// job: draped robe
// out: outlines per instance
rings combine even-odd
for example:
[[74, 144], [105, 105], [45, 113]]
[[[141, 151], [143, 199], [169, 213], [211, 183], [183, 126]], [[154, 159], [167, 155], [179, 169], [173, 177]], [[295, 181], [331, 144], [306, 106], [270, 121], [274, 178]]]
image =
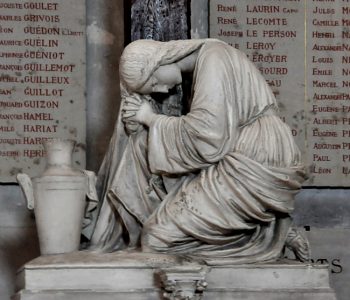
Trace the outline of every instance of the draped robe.
[[158, 114], [147, 129], [128, 136], [119, 118], [111, 144], [100, 172], [100, 181], [102, 204], [91, 243], [105, 250], [116, 250], [128, 247], [138, 247], [141, 235], [144, 250], [191, 255], [205, 259], [207, 263], [246, 262], [276, 260], [281, 254], [291, 222], [289, 214], [294, 210], [294, 196], [298, 191], [305, 175], [300, 160], [300, 153], [294, 142], [289, 128], [276, 116], [277, 106], [275, 98], [263, 77], [243, 53], [219, 41], [208, 41], [200, 48], [194, 72], [193, 94], [190, 112], [182, 117], [171, 117]]

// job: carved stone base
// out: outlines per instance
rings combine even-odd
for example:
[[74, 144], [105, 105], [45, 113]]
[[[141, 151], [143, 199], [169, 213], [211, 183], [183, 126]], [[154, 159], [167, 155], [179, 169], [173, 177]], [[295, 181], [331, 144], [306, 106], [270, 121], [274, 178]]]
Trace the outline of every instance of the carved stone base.
[[277, 263], [254, 265], [218, 266], [206, 266], [176, 257], [167, 255], [135, 253], [99, 254], [81, 252], [71, 254], [40, 257], [25, 265], [18, 273], [17, 294], [11, 299], [16, 300], [114, 300], [154, 300], [158, 299], [181, 300], [211, 300], [215, 299], [226, 300], [254, 300], [258, 299], [271, 300], [293, 300], [297, 299], [310, 300], [336, 300], [336, 296], [329, 285], [328, 267], [317, 265], [308, 265], [296, 263]]
[[161, 270], [159, 274], [164, 290], [163, 297], [168, 300], [202, 300], [203, 292], [207, 288], [207, 283], [205, 278], [207, 273], [204, 267], [197, 267], [193, 266], [183, 267], [180, 266]]

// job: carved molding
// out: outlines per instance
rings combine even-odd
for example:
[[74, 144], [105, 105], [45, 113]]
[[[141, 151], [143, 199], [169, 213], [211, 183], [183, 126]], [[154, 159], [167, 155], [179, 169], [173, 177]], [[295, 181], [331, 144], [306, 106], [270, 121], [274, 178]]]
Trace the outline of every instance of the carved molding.
[[164, 291], [163, 295], [164, 299], [169, 300], [200, 300], [207, 286], [207, 283], [205, 279], [206, 271], [202, 268], [176, 267], [178, 268], [164, 269], [160, 270], [160, 277]]

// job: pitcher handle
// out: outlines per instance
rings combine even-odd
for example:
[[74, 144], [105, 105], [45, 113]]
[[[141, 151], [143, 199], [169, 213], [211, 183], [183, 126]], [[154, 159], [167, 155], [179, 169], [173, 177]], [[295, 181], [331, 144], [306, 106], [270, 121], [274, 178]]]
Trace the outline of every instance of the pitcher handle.
[[29, 176], [28, 175], [23, 173], [19, 173], [18, 175], [17, 173], [17, 181], [19, 184], [23, 192], [27, 203], [27, 207], [29, 210], [33, 210], [34, 208], [34, 194], [32, 182]]

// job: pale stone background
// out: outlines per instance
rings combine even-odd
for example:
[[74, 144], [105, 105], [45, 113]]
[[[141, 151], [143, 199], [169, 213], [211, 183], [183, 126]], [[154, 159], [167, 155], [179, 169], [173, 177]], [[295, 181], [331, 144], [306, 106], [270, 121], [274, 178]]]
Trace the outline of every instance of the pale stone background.
[[[112, 132], [119, 105], [118, 62], [124, 43], [123, 0], [87, 0], [87, 31], [88, 35], [87, 50], [87, 163], [88, 169], [97, 171]], [[344, 189], [305, 189], [297, 198], [297, 205], [295, 215], [296, 224], [302, 228], [311, 229], [305, 233], [309, 236], [313, 252], [312, 256], [315, 260], [326, 259], [330, 262], [331, 279], [340, 300], [349, 300], [350, 290], [349, 282], [350, 275], [350, 190]], [[0, 300], [9, 300], [9, 295], [13, 293], [15, 272], [22, 264], [39, 255], [37, 237], [33, 217], [26, 209], [24, 199], [19, 188], [15, 185], [0, 185]], [[208, 33], [208, 0], [192, 0], [192, 20], [191, 33], [194, 38], [206, 37]], [[340, 271], [339, 263], [342, 267]]]

